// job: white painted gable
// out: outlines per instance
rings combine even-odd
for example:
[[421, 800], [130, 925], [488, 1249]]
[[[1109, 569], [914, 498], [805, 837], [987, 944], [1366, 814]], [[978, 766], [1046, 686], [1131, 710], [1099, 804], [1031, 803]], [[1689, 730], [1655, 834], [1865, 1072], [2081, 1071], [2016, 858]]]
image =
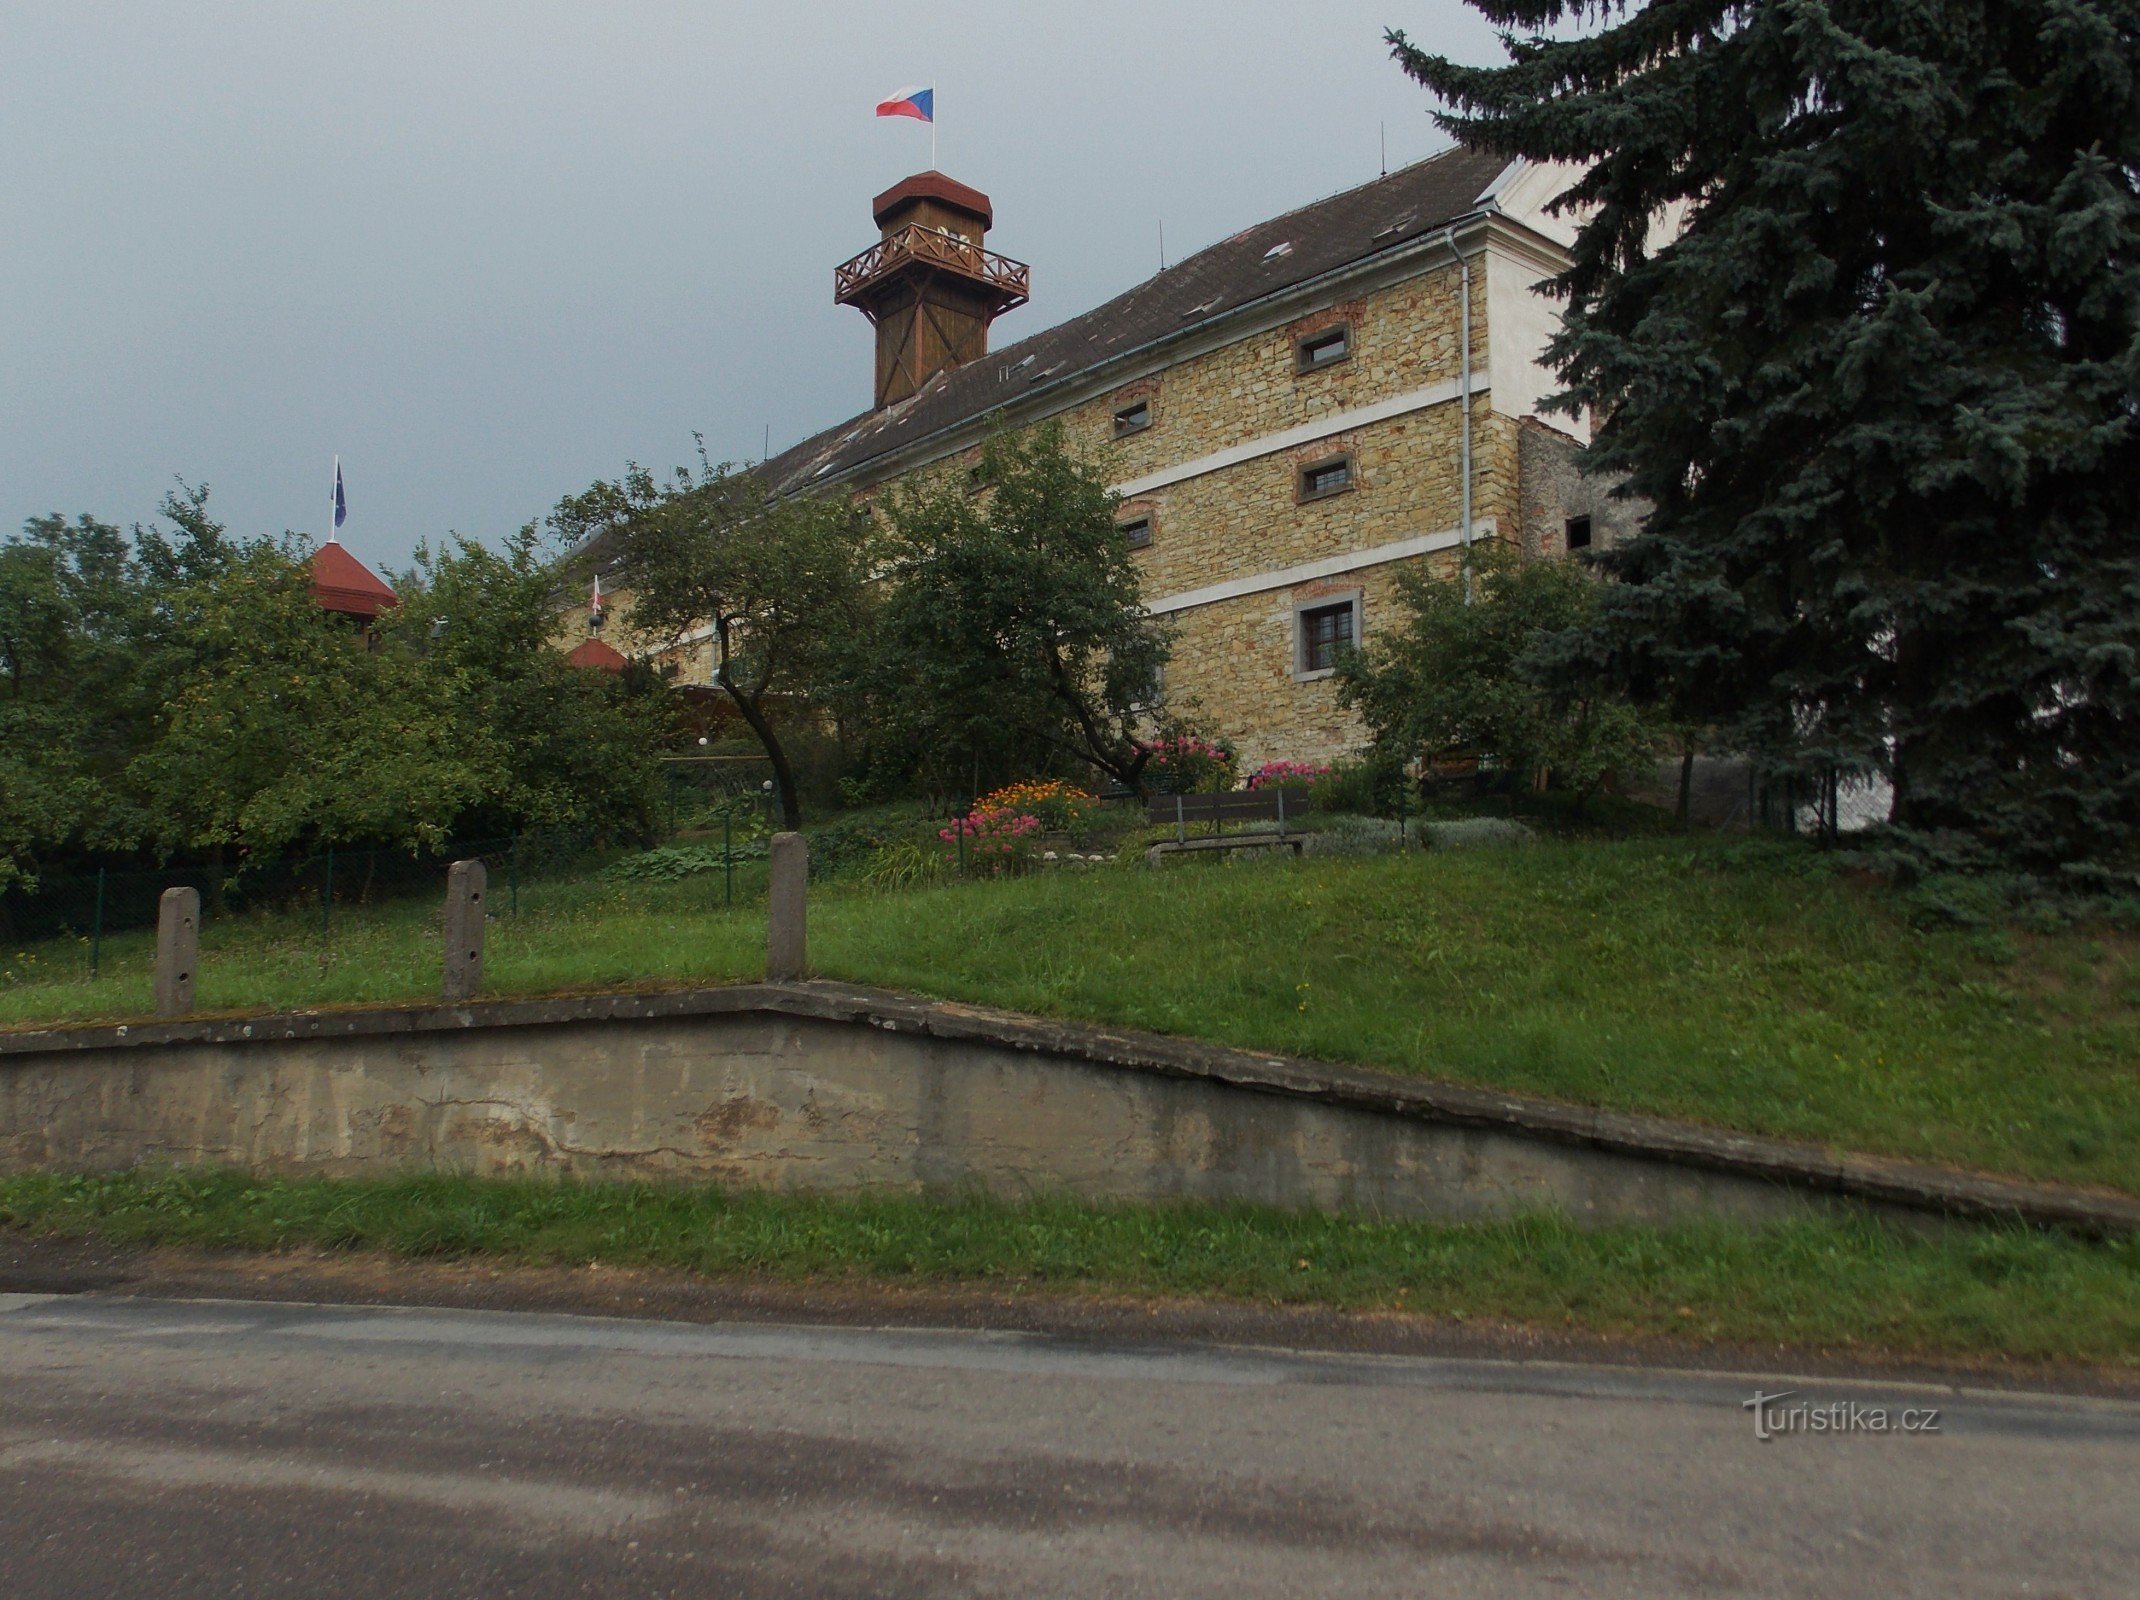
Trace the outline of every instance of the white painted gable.
[[1511, 162], [1479, 198], [1479, 205], [1496, 211], [1554, 241], [1563, 248], [1571, 248], [1583, 214], [1550, 215], [1550, 204], [1576, 181], [1583, 169], [1572, 163], [1539, 163], [1521, 158]]

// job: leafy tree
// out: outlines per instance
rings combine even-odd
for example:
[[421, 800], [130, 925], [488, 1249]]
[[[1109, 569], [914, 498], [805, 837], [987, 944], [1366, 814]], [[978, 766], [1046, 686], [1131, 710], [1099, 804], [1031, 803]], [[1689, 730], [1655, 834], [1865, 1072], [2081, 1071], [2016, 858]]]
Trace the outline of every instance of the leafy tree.
[[418, 544], [412, 569], [396, 578], [403, 604], [381, 622], [385, 653], [421, 663], [412, 699], [447, 721], [469, 780], [458, 827], [496, 833], [533, 827], [576, 827], [638, 838], [652, 829], [660, 788], [659, 750], [668, 712], [665, 692], [644, 673], [619, 679], [571, 666], [551, 644], [556, 622], [553, 570], [534, 526], [529, 524], [496, 551], [455, 535], [438, 546]]
[[1581, 221], [1554, 358], [1570, 404], [1602, 418], [1590, 459], [1656, 505], [1643, 534], [1612, 553], [1600, 648], [1630, 683], [1786, 772], [1879, 767], [1893, 776], [1895, 823], [1929, 852], [2104, 876], [2130, 872], [2140, 827], [2140, 200], [2140, 6], [2116, 0], [1470, 0], [1508, 33], [1509, 65], [1472, 69], [1390, 37], [1400, 64], [1452, 109], [1443, 126], [1496, 152], [1587, 164], [1565, 199]]
[[1405, 568], [1395, 580], [1401, 621], [1342, 658], [1337, 672], [1340, 702], [1358, 710], [1375, 738], [1377, 756], [1387, 765], [1474, 754], [1526, 778], [1546, 774], [1557, 785], [1586, 799], [1607, 777], [1651, 762], [1658, 747], [1658, 729], [1622, 694], [1602, 680], [1551, 671], [1552, 651], [1560, 638], [1581, 632], [1595, 618], [1602, 586], [1574, 561], [1524, 561], [1505, 544], [1487, 543], [1475, 549], [1471, 600], [1460, 577], [1437, 578], [1423, 564]]
[[84, 515], [71, 524], [58, 515], [29, 520], [21, 537], [0, 547], [0, 887], [34, 872], [39, 856], [106, 842], [127, 830], [123, 802], [113, 786], [117, 751], [123, 748], [127, 636], [134, 611], [132, 582], [138, 575], [121, 530]]
[[155, 569], [176, 582], [155, 589], [151, 624], [137, 661], [136, 692], [150, 704], [145, 737], [125, 768], [125, 782], [141, 812], [141, 841], [161, 856], [202, 855], [219, 868], [329, 841], [436, 845], [480, 791], [445, 707], [427, 692], [416, 663], [369, 649], [349, 621], [321, 611], [312, 598], [306, 552], [292, 539], [229, 540], [217, 526], [209, 539], [166, 545]]
[[550, 576], [527, 531], [500, 555], [463, 542], [421, 553], [403, 606], [369, 634], [314, 604], [307, 551], [295, 537], [236, 539], [210, 513], [206, 489], [183, 486], [160, 507], [170, 527], [120, 530], [92, 519], [36, 518], [0, 549], [0, 887], [86, 855], [136, 851], [207, 862], [215, 893], [233, 870], [284, 852], [340, 843], [432, 847], [475, 825], [491, 832], [550, 823], [644, 833], [655, 808], [660, 691], [572, 669], [547, 643], [553, 616]]
[[1144, 610], [1136, 572], [1116, 523], [1116, 502], [1097, 471], [1068, 454], [1059, 429], [1049, 426], [1023, 436], [999, 435], [984, 448], [977, 493], [949, 480], [893, 492], [881, 504], [891, 540], [880, 626], [871, 641], [873, 720], [917, 760], [942, 751], [958, 761], [977, 753], [1091, 767], [1141, 792], [1151, 752], [1137, 731], [1156, 717], [1170, 634]]
[[769, 502], [754, 475], [707, 462], [702, 451], [700, 472], [679, 468], [665, 484], [635, 466], [616, 483], [601, 482], [559, 504], [551, 524], [575, 543], [602, 533], [621, 559], [632, 627], [654, 638], [678, 642], [701, 629], [710, 630], [714, 680], [755, 735], [768, 758], [786, 828], [801, 827], [800, 800], [794, 767], [779, 725], [782, 708], [801, 707], [803, 716], [830, 716], [831, 700], [866, 609], [873, 546], [868, 523], [844, 500], [811, 497]]

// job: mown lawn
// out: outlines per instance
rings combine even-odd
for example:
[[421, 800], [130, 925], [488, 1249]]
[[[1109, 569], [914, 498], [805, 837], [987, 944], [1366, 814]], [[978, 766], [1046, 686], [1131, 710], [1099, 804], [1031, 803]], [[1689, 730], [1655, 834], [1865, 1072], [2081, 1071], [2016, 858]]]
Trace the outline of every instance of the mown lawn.
[[377, 1182], [283, 1181], [201, 1171], [0, 1178], [0, 1228], [137, 1243], [257, 1250], [310, 1246], [529, 1263], [661, 1267], [719, 1276], [1207, 1298], [1406, 1312], [1716, 1344], [1760, 1343], [1866, 1354], [2093, 1364], [2128, 1370], [2140, 1363], [2140, 1243], [2094, 1244], [2018, 1230], [1907, 1236], [1871, 1224], [1812, 1219], [1759, 1229], [1729, 1224], [1584, 1232], [1552, 1217], [1458, 1227], [1205, 1206], [1095, 1206], [1057, 1200], [1015, 1205], [981, 1198], [775, 1196], [700, 1186], [543, 1184], [429, 1175]]
[[[835, 885], [813, 890], [811, 959], [822, 976], [1514, 1089], [1863, 1150], [2140, 1192], [2140, 941], [2103, 932], [1993, 933], [1912, 928], [1882, 890], [1701, 840], [1571, 841], [1461, 852], [1066, 871], [881, 895]], [[762, 969], [762, 913], [721, 910], [718, 880], [647, 889], [586, 883], [533, 892], [491, 932], [487, 986], [496, 994], [751, 979]], [[433, 905], [342, 917], [325, 952], [311, 917], [212, 921], [204, 931], [198, 997], [204, 1009], [231, 1010], [419, 998], [436, 991], [439, 948]], [[75, 947], [0, 953], [0, 1026], [147, 1012], [148, 945], [137, 936], [106, 943], [104, 979], [85, 983]]]

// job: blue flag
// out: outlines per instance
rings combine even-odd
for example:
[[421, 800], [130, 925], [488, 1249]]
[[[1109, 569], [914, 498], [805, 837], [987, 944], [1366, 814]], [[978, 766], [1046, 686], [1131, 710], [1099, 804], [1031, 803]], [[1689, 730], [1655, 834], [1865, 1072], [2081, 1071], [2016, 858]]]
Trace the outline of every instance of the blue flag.
[[343, 525], [346, 519], [346, 502], [342, 476], [338, 456], [335, 462], [332, 500], [333, 504], [333, 526], [338, 529]]

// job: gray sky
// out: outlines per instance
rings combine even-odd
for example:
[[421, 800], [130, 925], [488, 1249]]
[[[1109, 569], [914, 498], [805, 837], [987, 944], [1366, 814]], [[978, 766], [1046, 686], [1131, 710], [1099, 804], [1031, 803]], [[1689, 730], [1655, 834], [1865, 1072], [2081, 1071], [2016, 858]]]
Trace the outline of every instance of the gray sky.
[[214, 486], [214, 505], [239, 532], [322, 531], [331, 455], [341, 452], [351, 508], [344, 542], [377, 565], [448, 529], [491, 540], [632, 458], [657, 468], [689, 459], [695, 429], [718, 457], [756, 458], [769, 425], [775, 451], [868, 405], [871, 339], [860, 313], [831, 304], [831, 268], [873, 240], [869, 197], [928, 161], [927, 129], [870, 115], [879, 96], [913, 82], [937, 88], [938, 166], [994, 199], [993, 247], [1033, 265], [1034, 301], [996, 325], [1005, 344], [1117, 294], [1155, 270], [1161, 222], [1171, 260], [1289, 207], [1374, 177], [1383, 122], [1392, 167], [1441, 147], [1422, 94], [1386, 58], [1386, 24], [1472, 60], [1495, 58], [1491, 33], [1456, 0], [1103, 0], [837, 4], [665, 0], [0, 1], [0, 533], [46, 510], [144, 520], [176, 473]]

